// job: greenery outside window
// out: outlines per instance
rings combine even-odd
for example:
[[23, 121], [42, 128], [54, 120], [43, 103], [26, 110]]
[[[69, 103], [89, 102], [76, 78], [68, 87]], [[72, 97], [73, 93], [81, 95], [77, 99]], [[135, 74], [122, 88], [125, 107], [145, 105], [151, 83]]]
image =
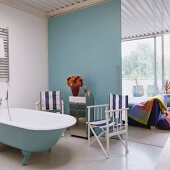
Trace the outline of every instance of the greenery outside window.
[[162, 48], [161, 43], [162, 41], [161, 36], [157, 36], [159, 37], [154, 37], [150, 38], [142, 39], [135, 40], [122, 42], [122, 92], [123, 94], [127, 94], [131, 97], [148, 97], [153, 96], [162, 91], [162, 85], [163, 79], [162, 81], [163, 76], [162, 71]]

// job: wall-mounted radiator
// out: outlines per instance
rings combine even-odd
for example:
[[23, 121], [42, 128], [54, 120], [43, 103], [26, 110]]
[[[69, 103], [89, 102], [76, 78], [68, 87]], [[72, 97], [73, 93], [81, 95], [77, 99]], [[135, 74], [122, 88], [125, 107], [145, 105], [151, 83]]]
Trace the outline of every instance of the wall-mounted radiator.
[[7, 81], [9, 80], [9, 59], [8, 44], [8, 29], [6, 28], [1, 28], [0, 26], [0, 82]]

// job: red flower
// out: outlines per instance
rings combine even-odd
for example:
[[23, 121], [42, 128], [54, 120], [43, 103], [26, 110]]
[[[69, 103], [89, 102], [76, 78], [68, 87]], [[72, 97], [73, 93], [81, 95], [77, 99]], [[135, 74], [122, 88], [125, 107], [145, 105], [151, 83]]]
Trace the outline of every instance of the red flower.
[[83, 80], [81, 76], [77, 76], [73, 75], [74, 76], [70, 76], [67, 78], [66, 85], [67, 85], [71, 87], [82, 87], [83, 83]]

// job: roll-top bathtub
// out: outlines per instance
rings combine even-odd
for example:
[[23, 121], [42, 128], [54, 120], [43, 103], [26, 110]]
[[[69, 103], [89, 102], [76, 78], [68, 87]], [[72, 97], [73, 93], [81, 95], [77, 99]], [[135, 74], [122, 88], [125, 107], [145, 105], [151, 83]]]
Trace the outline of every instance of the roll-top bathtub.
[[8, 109], [0, 109], [0, 143], [2, 143], [16, 148], [21, 149], [25, 159], [21, 160], [23, 165], [27, 164], [27, 162], [31, 154], [31, 152], [37, 152], [50, 150], [57, 142], [62, 134], [66, 128], [75, 124], [76, 123], [76, 119], [74, 117], [67, 115], [57, 113], [53, 113], [33, 110], [17, 108], [10, 108], [9, 111], [11, 117], [11, 121], [8, 113]]

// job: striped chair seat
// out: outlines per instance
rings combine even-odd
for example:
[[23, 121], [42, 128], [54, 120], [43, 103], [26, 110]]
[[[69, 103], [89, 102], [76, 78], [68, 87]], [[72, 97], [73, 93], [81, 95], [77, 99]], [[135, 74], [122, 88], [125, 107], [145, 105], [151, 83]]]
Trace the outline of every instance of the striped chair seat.
[[[104, 120], [100, 121], [90, 122], [90, 123], [93, 127], [94, 129], [95, 127], [100, 128], [106, 130], [107, 125], [106, 124], [106, 120]], [[125, 126], [125, 125], [120, 123], [116, 124], [115, 122], [109, 121], [109, 126], [108, 124], [109, 128], [110, 129], [119, 127], [118, 128], [122, 127], [121, 128], [122, 130]]]
[[[90, 122], [90, 124], [94, 127], [102, 128], [106, 126], [106, 120], [100, 120], [98, 121]], [[113, 126], [113, 122], [109, 121], [109, 126]]]

